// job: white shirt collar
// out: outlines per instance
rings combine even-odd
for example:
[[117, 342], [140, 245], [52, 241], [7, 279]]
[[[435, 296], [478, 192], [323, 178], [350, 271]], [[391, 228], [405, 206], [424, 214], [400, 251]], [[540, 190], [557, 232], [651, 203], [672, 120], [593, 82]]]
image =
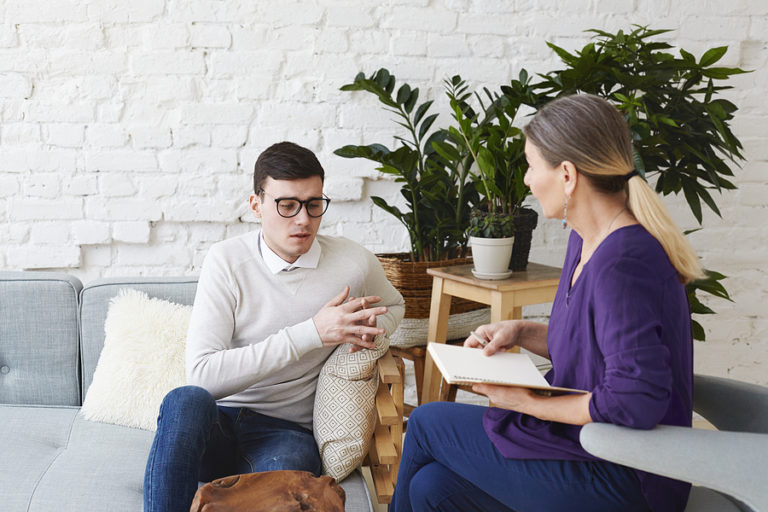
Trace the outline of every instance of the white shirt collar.
[[273, 274], [277, 274], [282, 271], [289, 271], [298, 268], [306, 268], [315, 269], [318, 265], [321, 253], [321, 247], [316, 236], [310, 248], [306, 253], [301, 255], [295, 262], [289, 263], [284, 260], [273, 251], [264, 240], [262, 231], [259, 235], [259, 250], [268, 268]]

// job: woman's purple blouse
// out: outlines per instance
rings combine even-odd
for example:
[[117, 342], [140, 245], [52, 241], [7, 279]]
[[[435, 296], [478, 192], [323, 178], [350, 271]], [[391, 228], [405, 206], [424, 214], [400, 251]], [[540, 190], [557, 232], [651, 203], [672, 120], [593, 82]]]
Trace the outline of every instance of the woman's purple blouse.
[[[551, 313], [547, 337], [548, 348], [553, 368], [545, 377], [552, 385], [589, 390], [593, 393], [588, 408], [592, 420], [648, 430], [658, 424], [690, 426], [692, 411], [692, 342], [690, 312], [685, 289], [661, 245], [639, 224], [615, 230], [600, 244], [571, 288], [570, 281], [580, 258], [582, 240], [575, 231], [571, 233], [561, 277]], [[580, 426], [544, 421], [524, 414], [491, 407], [484, 415], [484, 427], [491, 440], [505, 457], [521, 459], [598, 460], [583, 449], [579, 442]], [[637, 471], [644, 494], [652, 510], [683, 510], [689, 491], [689, 484]]]

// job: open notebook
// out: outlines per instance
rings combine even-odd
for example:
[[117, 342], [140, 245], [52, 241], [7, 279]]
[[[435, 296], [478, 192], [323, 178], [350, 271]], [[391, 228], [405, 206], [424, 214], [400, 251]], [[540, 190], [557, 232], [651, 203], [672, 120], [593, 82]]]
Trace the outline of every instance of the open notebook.
[[443, 377], [449, 384], [468, 385], [476, 383], [484, 383], [523, 387], [556, 394], [565, 393], [585, 393], [588, 391], [551, 386], [541, 374], [531, 359], [527, 354], [504, 352], [497, 353], [492, 356], [485, 356], [481, 349], [430, 342], [427, 348], [435, 364], [441, 372]]

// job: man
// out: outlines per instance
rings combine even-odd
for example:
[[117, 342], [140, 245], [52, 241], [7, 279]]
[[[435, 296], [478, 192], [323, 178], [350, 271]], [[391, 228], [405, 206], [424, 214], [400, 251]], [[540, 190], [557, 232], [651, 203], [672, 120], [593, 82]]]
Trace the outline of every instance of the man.
[[288, 469], [320, 472], [321, 462], [311, 429], [314, 398], [320, 368], [336, 346], [349, 342], [351, 351], [375, 347], [375, 336], [391, 335], [404, 314], [403, 298], [386, 278], [375, 255], [347, 239], [316, 235], [330, 200], [323, 195], [324, 170], [312, 152], [293, 143], [283, 142], [270, 147], [258, 157], [254, 171], [254, 194], [250, 196], [250, 208], [261, 221], [262, 229], [212, 245], [201, 271], [187, 338], [186, 361], [188, 386], [171, 390], [160, 408], [158, 427], [147, 465], [144, 488], [144, 511], [188, 511], [199, 481], [207, 481], [232, 474]]

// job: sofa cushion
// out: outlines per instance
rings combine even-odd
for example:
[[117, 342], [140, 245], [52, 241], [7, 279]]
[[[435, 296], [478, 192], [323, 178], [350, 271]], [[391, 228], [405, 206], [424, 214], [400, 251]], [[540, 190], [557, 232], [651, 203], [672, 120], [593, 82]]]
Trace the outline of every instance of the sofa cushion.
[[184, 305], [191, 305], [194, 300], [197, 282], [196, 277], [158, 277], [154, 278], [110, 278], [94, 281], [83, 288], [81, 295], [80, 317], [81, 329], [82, 392], [84, 397], [91, 383], [104, 344], [105, 334], [104, 327], [110, 300], [115, 297], [124, 289], [133, 289], [141, 291], [153, 297]]
[[66, 274], [39, 272], [12, 272], [2, 271], [0, 275], [0, 403], [19, 404], [80, 405], [78, 357], [77, 298], [82, 286], [79, 280]]
[[124, 289], [111, 302], [105, 323], [105, 342], [90, 386], [83, 402], [82, 408], [85, 419], [156, 431], [158, 413], [162, 400], [169, 391], [186, 383], [185, 368], [185, 343], [192, 307], [150, 297], [146, 293], [132, 289]]
[[[0, 494], [3, 498], [3, 510], [13, 512], [95, 511], [106, 510], [113, 512], [141, 512], [143, 505], [142, 495], [144, 471], [153, 437], [152, 432], [85, 420], [76, 408], [64, 408], [0, 406], [0, 484]], [[366, 485], [358, 469], [340, 484], [347, 494], [346, 511], [372, 511]]]

